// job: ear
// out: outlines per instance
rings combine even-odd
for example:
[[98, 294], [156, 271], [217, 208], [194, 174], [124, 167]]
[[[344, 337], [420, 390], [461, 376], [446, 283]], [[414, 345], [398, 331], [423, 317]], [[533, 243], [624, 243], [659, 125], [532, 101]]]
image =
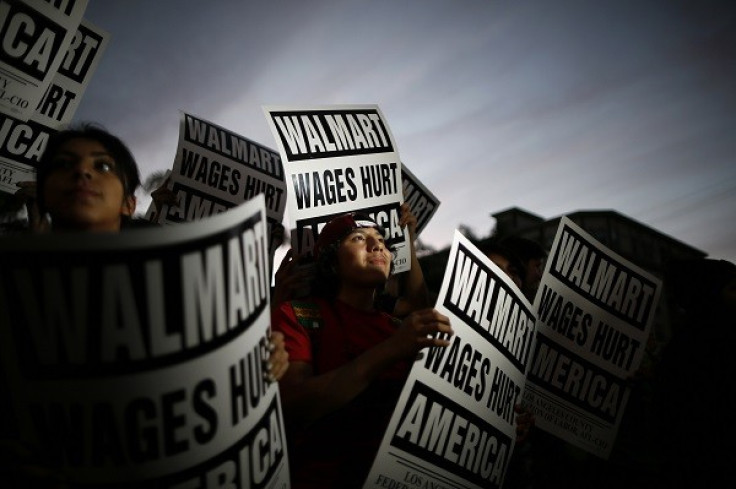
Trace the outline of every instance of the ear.
[[136, 207], [137, 202], [135, 196], [129, 196], [125, 198], [121, 207], [121, 215], [130, 217], [134, 214]]

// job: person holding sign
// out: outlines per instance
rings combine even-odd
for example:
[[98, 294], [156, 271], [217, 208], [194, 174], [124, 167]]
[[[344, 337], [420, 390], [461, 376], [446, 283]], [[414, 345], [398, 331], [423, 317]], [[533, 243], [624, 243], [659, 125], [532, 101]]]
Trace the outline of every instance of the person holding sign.
[[[132, 227], [132, 217], [136, 207], [135, 191], [141, 184], [138, 166], [132, 154], [123, 141], [103, 129], [90, 125], [83, 125], [79, 128], [62, 131], [51, 137], [41, 159], [37, 175], [37, 200], [41, 214], [48, 213], [51, 219], [51, 230], [55, 232], [76, 231], [101, 232], [117, 232], [126, 227]], [[270, 354], [266, 376], [271, 381], [277, 381], [287, 369], [289, 364], [282, 335], [274, 332], [271, 337]]]
[[[105, 131], [89, 125], [78, 128], [59, 132], [50, 138], [45, 151], [40, 160], [35, 188], [29, 184], [21, 188], [31, 197], [29, 205], [37, 205], [41, 216], [48, 212], [51, 217], [51, 232], [79, 231], [100, 232], [118, 232], [135, 211], [136, 200], [134, 193], [140, 182], [138, 167], [130, 151], [121, 140]], [[3, 441], [3, 460], [15, 460], [18, 473], [10, 476], [20, 484], [47, 484], [52, 487], [65, 477], [36, 461], [31, 451], [8, 440]], [[3, 427], [3, 438], [7, 435]]]
[[413, 360], [424, 347], [447, 347], [452, 330], [448, 318], [431, 308], [414, 311], [401, 321], [375, 308], [376, 289], [385, 285], [391, 270], [391, 251], [385, 247], [383, 229], [367, 216], [351, 213], [337, 217], [326, 224], [318, 237], [314, 251], [317, 268], [317, 292], [306, 300], [294, 300], [281, 304], [272, 314], [272, 328], [284, 334], [291, 365], [279, 384], [284, 408], [292, 473], [292, 488], [360, 487], [370, 467]]
[[[136, 206], [135, 190], [140, 184], [139, 170], [132, 153], [119, 138], [98, 127], [84, 125], [78, 128], [61, 131], [50, 138], [38, 168], [35, 195], [39, 211], [50, 216], [50, 232], [111, 233], [119, 232], [130, 225]], [[66, 477], [37, 459], [37, 455], [22, 443], [11, 438], [11, 428], [3, 423], [0, 427], [0, 458], [4, 461], [0, 466], [0, 472], [7, 474], [10, 487], [56, 487]], [[289, 364], [282, 333], [271, 333], [264, 375], [267, 381], [275, 382], [287, 371]], [[0, 388], [0, 418], [8, 419], [4, 410], [10, 405], [10, 393]]]

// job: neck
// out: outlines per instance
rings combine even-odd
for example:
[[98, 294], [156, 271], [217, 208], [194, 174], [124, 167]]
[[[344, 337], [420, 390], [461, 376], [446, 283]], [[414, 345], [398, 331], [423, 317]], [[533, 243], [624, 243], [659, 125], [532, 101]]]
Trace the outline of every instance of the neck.
[[337, 295], [337, 299], [357, 309], [365, 311], [370, 311], [374, 310], [375, 288], [365, 288], [341, 287]]
[[81, 231], [88, 232], [117, 232], [121, 230], [122, 221], [90, 225], [83, 223], [69, 222], [65, 222], [57, 219], [57, 220], [52, 221], [52, 228], [54, 232], [77, 232]]

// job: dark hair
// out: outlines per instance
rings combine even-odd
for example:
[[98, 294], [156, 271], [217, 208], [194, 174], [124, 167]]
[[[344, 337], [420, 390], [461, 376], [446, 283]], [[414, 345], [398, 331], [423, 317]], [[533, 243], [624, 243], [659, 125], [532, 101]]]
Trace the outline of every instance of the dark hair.
[[534, 259], [543, 259], [547, 257], [547, 251], [537, 242], [529, 239], [517, 236], [510, 236], [499, 240], [499, 244], [506, 248], [516, 255], [521, 261], [525, 263], [529, 260]]
[[46, 212], [43, 190], [48, 176], [55, 170], [54, 159], [62, 145], [73, 139], [87, 139], [95, 141], [101, 144], [115, 161], [115, 172], [122, 182], [124, 197], [134, 196], [135, 191], [141, 184], [138, 166], [131, 152], [124, 142], [101, 127], [90, 123], [85, 123], [72, 127], [53, 134], [49, 139], [43, 154], [40, 159], [36, 177], [37, 185], [37, 202], [41, 212]]
[[515, 269], [518, 274], [520, 279], [523, 283], [526, 272], [526, 268], [525, 265], [518, 256], [510, 248], [506, 246], [504, 242], [493, 236], [493, 237], [480, 241], [477, 245], [478, 249], [485, 255], [496, 254], [500, 255], [506, 258], [511, 266]]

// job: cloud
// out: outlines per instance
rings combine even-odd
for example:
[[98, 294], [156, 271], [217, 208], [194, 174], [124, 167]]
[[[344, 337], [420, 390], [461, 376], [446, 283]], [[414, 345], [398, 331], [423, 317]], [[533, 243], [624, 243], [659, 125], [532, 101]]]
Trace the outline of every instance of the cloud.
[[736, 113], [733, 15], [725, 2], [590, 2], [465, 2], [462, 7], [448, 1], [211, 1], [91, 1], [86, 17], [112, 34], [111, 44], [78, 110], [78, 117], [100, 121], [130, 143], [145, 173], [171, 166], [177, 141], [179, 109], [187, 110], [268, 146], [275, 146], [260, 107], [264, 104], [378, 103], [386, 116], [404, 162], [443, 202], [423, 238], [437, 247], [449, 244], [455, 226], [466, 223], [482, 235], [494, 225], [489, 213], [517, 205], [548, 218], [579, 209], [613, 208], [704, 250], [716, 249], [736, 262], [736, 241], [723, 224], [733, 219], [736, 142], [732, 136]]

